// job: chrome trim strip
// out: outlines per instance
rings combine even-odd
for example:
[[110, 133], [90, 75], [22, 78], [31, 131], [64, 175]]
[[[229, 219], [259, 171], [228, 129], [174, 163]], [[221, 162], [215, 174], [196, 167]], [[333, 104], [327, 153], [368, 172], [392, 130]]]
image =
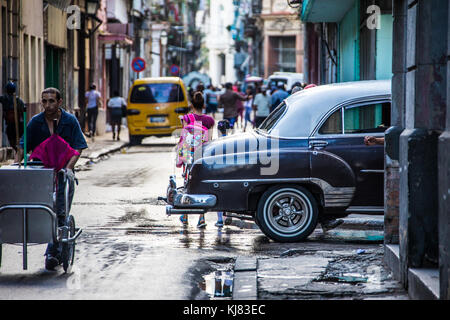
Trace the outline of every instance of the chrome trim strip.
[[300, 182], [311, 181], [311, 179], [309, 178], [280, 178], [276, 179], [233, 179], [213, 180], [204, 180], [201, 182], [206, 183], [232, 183], [253, 182]]
[[374, 206], [370, 207], [366, 207], [360, 206], [362, 207], [357, 206], [353, 206], [346, 209], [346, 212], [384, 212], [384, 207], [378, 207]]

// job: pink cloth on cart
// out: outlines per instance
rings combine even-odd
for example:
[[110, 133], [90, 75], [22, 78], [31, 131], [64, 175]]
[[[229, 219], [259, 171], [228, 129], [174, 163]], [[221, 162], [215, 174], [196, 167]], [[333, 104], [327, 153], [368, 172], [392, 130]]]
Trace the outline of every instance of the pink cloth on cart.
[[34, 149], [29, 159], [38, 159], [42, 161], [44, 167], [49, 168], [53, 168], [57, 171], [61, 170], [73, 156], [80, 155], [80, 153], [71, 147], [64, 139], [54, 133], [53, 135], [44, 141]]

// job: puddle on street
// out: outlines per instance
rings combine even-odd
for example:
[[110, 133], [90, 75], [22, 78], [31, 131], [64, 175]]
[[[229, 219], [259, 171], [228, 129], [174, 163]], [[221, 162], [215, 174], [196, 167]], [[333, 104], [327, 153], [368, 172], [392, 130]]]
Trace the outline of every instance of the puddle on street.
[[233, 284], [233, 278], [234, 276], [232, 271], [216, 271], [203, 276], [203, 281], [199, 283], [199, 287], [203, 290], [214, 300], [218, 299], [231, 300], [232, 296]]
[[348, 283], [350, 284], [366, 283], [368, 282], [368, 278], [360, 274], [348, 273], [350, 274], [343, 274], [339, 276], [328, 276], [315, 281], [328, 282]]
[[330, 239], [343, 241], [348, 242], [383, 242], [384, 236], [384, 232], [376, 230], [350, 230], [337, 229], [328, 231], [326, 237]]

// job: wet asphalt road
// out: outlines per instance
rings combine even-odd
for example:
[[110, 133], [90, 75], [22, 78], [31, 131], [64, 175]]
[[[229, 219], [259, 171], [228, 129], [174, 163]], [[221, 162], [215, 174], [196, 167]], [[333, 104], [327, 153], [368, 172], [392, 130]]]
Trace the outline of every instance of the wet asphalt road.
[[[235, 259], [239, 256], [254, 256], [261, 260], [260, 299], [287, 299], [290, 295], [279, 289], [284, 275], [274, 274], [270, 266], [271, 261], [284, 255], [317, 254], [328, 259], [333, 255], [342, 257], [360, 248], [373, 253], [373, 259], [381, 260], [382, 246], [377, 242], [340, 241], [338, 234], [325, 237], [319, 227], [306, 242], [297, 244], [280, 244], [270, 241], [251, 223], [236, 221], [220, 230], [215, 227], [216, 213], [206, 213], [207, 226], [205, 230], [196, 229], [197, 215], [190, 215], [189, 227], [183, 229], [177, 216], [166, 217], [164, 203], [156, 198], [165, 195], [169, 175], [175, 173], [179, 178], [181, 170], [174, 168], [171, 140], [153, 138], [145, 145], [125, 149], [76, 173], [79, 180], [71, 212], [75, 217], [77, 226], [83, 228], [83, 233], [77, 242], [75, 263], [70, 274], [64, 274], [62, 268], [52, 273], [43, 268], [45, 245], [37, 245], [29, 248], [29, 270], [22, 270], [21, 246], [4, 245], [2, 267], [0, 271], [0, 299], [154, 299], [158, 300], [209, 299], [208, 281], [203, 280], [216, 270], [232, 270]], [[292, 298], [318, 298], [313, 295], [301, 294]], [[334, 275], [322, 274], [325, 283]], [[325, 263], [318, 257], [313, 264]]]

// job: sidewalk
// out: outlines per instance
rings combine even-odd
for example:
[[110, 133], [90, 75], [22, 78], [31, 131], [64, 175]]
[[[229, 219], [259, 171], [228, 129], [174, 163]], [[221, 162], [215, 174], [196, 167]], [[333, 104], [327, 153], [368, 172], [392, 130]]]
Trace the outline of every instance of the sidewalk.
[[83, 151], [80, 158], [77, 163], [75, 167], [76, 171], [80, 169], [86, 165], [93, 162], [97, 159], [109, 153], [118, 151], [123, 148], [129, 143], [128, 130], [125, 126], [121, 126], [120, 140], [112, 140], [112, 133], [107, 131], [104, 135], [96, 136], [95, 135], [94, 139], [86, 137], [88, 148]]
[[[383, 233], [383, 216], [353, 214], [343, 219], [344, 224], [324, 234], [319, 226], [305, 242], [282, 244], [268, 257], [238, 256], [235, 262], [234, 271], [233, 300], [321, 300], [325, 299], [338, 300], [408, 300], [409, 296], [399, 282], [395, 280], [384, 262]], [[246, 222], [233, 221], [233, 224], [252, 228], [253, 222]]]

